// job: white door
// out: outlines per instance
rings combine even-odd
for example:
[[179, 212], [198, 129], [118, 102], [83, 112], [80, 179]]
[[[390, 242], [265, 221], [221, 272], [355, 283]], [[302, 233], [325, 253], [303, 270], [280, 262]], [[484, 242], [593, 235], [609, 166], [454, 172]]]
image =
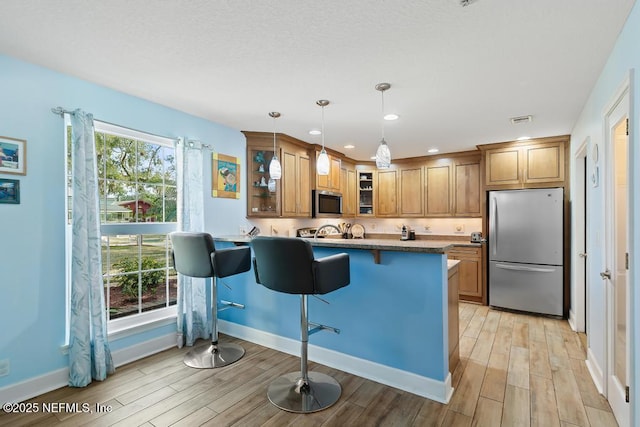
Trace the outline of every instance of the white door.
[[607, 333], [608, 337], [607, 368], [607, 397], [620, 426], [629, 426], [630, 411], [627, 395], [629, 380], [629, 293], [628, 289], [629, 215], [629, 154], [628, 122], [629, 102], [628, 90], [627, 90], [607, 116], [606, 167], [606, 211], [606, 268], [602, 275], [607, 288]]

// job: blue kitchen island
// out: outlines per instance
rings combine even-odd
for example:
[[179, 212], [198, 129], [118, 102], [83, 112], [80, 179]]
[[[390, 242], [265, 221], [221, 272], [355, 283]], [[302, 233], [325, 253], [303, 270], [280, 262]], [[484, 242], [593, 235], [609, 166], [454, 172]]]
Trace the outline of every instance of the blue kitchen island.
[[[329, 304], [315, 298], [309, 298], [309, 321], [340, 328], [340, 335], [325, 331], [312, 335], [309, 340], [309, 359], [313, 361], [444, 403], [448, 402], [452, 393], [450, 367], [449, 298], [447, 251], [453, 246], [452, 242], [426, 240], [406, 241], [386, 239], [325, 239], [310, 240], [316, 259], [345, 251], [350, 257], [351, 285], [321, 297]], [[219, 313], [219, 329], [223, 333], [294, 355], [299, 356], [300, 346], [299, 296], [274, 292], [256, 283], [253, 271], [220, 280], [217, 287], [219, 299], [244, 304], [245, 310], [230, 309]], [[218, 248], [241, 244], [250, 244], [251, 240], [243, 236], [214, 236]], [[451, 321], [457, 345], [457, 286], [455, 292], [456, 307], [455, 318]]]

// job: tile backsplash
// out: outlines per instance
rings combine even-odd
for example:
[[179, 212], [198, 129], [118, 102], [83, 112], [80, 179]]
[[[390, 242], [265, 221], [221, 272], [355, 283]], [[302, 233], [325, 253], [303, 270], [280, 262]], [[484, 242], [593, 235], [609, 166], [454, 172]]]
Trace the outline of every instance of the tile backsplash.
[[403, 225], [413, 229], [417, 235], [436, 235], [469, 236], [471, 232], [482, 231], [482, 218], [398, 218], [384, 219], [380, 218], [370, 219], [366, 218], [332, 219], [294, 219], [290, 218], [282, 219], [258, 219], [252, 218], [239, 222], [236, 234], [244, 230], [249, 231], [254, 225], [261, 229], [261, 235], [295, 236], [296, 229], [306, 227], [318, 227], [325, 224], [337, 224], [342, 222], [353, 223], [358, 223], [364, 226], [366, 233], [373, 233], [399, 234]]

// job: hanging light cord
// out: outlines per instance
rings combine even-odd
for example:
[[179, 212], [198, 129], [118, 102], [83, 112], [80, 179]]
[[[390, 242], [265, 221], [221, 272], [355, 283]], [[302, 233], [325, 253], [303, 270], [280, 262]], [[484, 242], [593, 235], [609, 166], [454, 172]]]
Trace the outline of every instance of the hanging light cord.
[[385, 110], [384, 103], [384, 90], [381, 90], [381, 97], [382, 103], [381, 101], [382, 109], [381, 119], [382, 141], [386, 140], [385, 139], [385, 137], [384, 130], [385, 132], [384, 114]]
[[322, 105], [322, 121], [321, 125], [322, 143], [322, 148], [324, 151], [325, 146], [325, 142], [324, 123], [324, 113], [325, 105]]
[[274, 155], [277, 159], [276, 146], [276, 118], [274, 114], [273, 119], [273, 147]]

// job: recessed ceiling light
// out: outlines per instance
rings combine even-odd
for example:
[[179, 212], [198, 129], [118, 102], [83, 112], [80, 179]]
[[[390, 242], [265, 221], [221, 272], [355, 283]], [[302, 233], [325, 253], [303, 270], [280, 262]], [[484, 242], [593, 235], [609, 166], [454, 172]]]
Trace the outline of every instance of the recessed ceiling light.
[[428, 153], [435, 153], [439, 152], [439, 149], [435, 148], [432, 148], [428, 150]]
[[309, 134], [314, 135], [320, 135], [322, 132], [321, 131], [316, 129], [313, 129], [309, 131]]
[[396, 114], [390, 113], [391, 114], [386, 114], [383, 118], [385, 119], [383, 120], [392, 121], [396, 120], [400, 117]]
[[347, 149], [351, 149], [355, 148], [355, 146], [351, 144], [344, 145], [344, 148]]
[[518, 137], [517, 140], [520, 141], [532, 139], [528, 136], [520, 136], [522, 137]]
[[371, 160], [375, 160], [378, 158], [375, 156], [376, 155], [370, 157]]

